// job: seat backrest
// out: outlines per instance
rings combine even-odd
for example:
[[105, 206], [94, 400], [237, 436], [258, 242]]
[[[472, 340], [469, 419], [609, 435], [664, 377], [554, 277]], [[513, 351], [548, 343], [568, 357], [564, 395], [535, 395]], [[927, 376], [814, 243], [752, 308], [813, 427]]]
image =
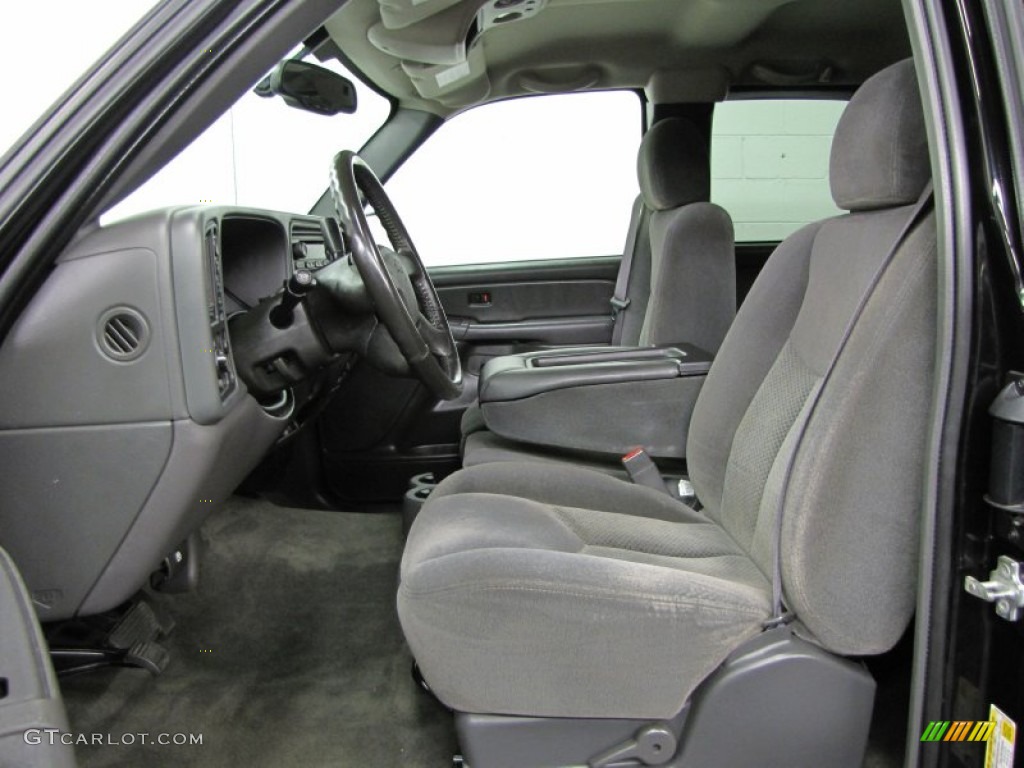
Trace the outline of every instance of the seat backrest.
[[686, 451], [693, 484], [709, 515], [720, 522], [771, 579], [777, 511], [782, 513], [780, 549], [785, 604], [824, 646], [838, 653], [867, 654], [885, 651], [899, 639], [912, 613], [915, 593], [916, 537], [933, 377], [937, 287], [935, 219], [929, 214], [902, 242], [878, 280], [876, 276], [910, 218], [930, 177], [923, 113], [912, 62], [905, 61], [883, 70], [865, 83], [847, 106], [833, 140], [830, 168], [831, 191], [837, 205], [850, 213], [806, 226], [778, 246], [749, 293], [713, 365], [693, 413]]
[[629, 270], [627, 295], [630, 301], [617, 320], [613, 344], [627, 346], [687, 342], [716, 353], [735, 315], [736, 303], [734, 238], [731, 217], [720, 207], [710, 203], [710, 171], [707, 141], [688, 119], [670, 118], [656, 122], [643, 138], [638, 154], [638, 177], [641, 190], [640, 205], [634, 206], [626, 248], [633, 248], [632, 259], [624, 258], [623, 269]]

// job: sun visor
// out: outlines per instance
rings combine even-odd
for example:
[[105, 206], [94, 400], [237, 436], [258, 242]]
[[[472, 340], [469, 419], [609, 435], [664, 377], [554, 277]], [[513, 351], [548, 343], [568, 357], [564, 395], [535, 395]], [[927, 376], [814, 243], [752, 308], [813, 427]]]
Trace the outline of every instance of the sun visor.
[[[468, 52], [485, 32], [493, 28], [513, 24], [533, 17], [545, 7], [547, 0], [471, 0], [453, 5], [444, 0], [429, 0], [411, 7], [419, 16], [417, 21], [397, 27], [385, 20], [372, 26], [367, 33], [368, 39], [378, 50], [403, 60], [435, 65], [453, 65], [466, 61]], [[434, 9], [430, 14], [423, 14], [423, 5]], [[384, 15], [384, 8], [382, 4], [382, 20]]]
[[425, 99], [435, 100], [448, 108], [456, 108], [480, 102], [488, 97], [491, 87], [481, 47], [477, 46], [470, 50], [466, 60], [455, 64], [429, 64], [410, 61], [402, 61], [401, 66], [420, 96]]

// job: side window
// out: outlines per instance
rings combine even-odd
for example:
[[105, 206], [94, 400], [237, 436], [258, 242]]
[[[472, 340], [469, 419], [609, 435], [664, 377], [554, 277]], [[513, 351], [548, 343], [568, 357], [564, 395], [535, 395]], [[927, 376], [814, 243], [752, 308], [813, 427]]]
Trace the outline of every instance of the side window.
[[387, 183], [387, 189], [427, 266], [610, 255], [622, 253], [632, 204], [638, 192], [635, 164], [641, 134], [639, 97], [629, 91], [528, 97], [486, 105], [454, 117], [425, 142]]
[[831, 200], [828, 173], [831, 141], [845, 102], [836, 100], [799, 100], [766, 99], [725, 102], [715, 107], [712, 142], [712, 200], [727, 209], [734, 221], [737, 242], [780, 241], [804, 224], [840, 213]]

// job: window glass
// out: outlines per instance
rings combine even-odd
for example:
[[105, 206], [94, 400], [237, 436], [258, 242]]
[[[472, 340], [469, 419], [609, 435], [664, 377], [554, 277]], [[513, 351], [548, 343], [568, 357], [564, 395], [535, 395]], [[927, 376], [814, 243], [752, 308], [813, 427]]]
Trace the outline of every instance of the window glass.
[[[8, 73], [4, 80], [3, 97], [4, 115], [0, 123], [0, 156], [27, 131], [45, 111], [134, 24], [156, 4], [158, 0], [94, 0], [87, 2], [64, 1], [55, 3], [4, 3], [3, 22], [0, 26], [0, 70]], [[41, 30], [45, 30], [45, 55], [40, 44]]]
[[393, 176], [386, 188], [427, 265], [443, 265], [622, 254], [632, 203], [638, 193], [635, 165], [640, 136], [640, 104], [632, 91], [528, 97], [485, 105], [454, 117], [425, 142]]
[[356, 85], [357, 112], [326, 117], [288, 106], [280, 97], [264, 98], [253, 93], [251, 88], [218, 120], [153, 177], [101, 217], [102, 224], [163, 206], [202, 203], [246, 206], [306, 214], [328, 186], [331, 159], [341, 149], [358, 149], [388, 119], [390, 103], [347, 71], [338, 61], [314, 62], [345, 75]]
[[828, 175], [831, 140], [846, 102], [834, 100], [798, 100], [765, 99], [725, 102], [715, 107], [712, 144], [712, 199], [727, 210], [734, 219], [737, 242], [780, 241], [804, 224], [839, 213], [831, 198]]

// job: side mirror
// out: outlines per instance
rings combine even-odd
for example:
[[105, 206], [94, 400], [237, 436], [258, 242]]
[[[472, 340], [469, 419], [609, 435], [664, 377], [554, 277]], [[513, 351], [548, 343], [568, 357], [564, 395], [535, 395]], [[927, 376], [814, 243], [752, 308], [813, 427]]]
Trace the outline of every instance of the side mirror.
[[263, 97], [281, 96], [289, 106], [327, 116], [343, 113], [349, 114], [355, 112], [357, 104], [356, 91], [351, 81], [339, 74], [317, 65], [296, 59], [288, 59], [279, 63], [271, 74], [255, 87], [254, 92]]

